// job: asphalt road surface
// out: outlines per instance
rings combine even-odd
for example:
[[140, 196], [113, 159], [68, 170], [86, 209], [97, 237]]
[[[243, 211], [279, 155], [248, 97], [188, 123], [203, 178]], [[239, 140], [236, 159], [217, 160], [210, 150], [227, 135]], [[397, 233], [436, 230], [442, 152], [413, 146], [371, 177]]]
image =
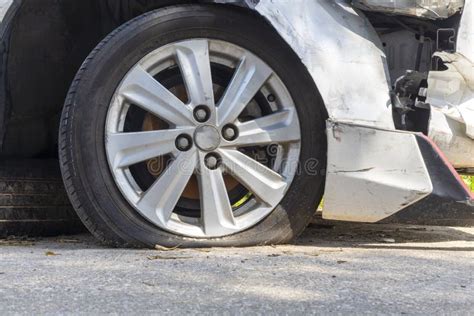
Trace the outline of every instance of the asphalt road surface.
[[99, 245], [88, 235], [36, 240], [14, 239], [0, 241], [0, 315], [15, 314], [144, 314], [282, 314], [471, 314], [474, 310], [474, 228], [467, 229], [455, 228], [353, 225], [349, 224], [327, 225], [313, 224], [295, 244], [273, 247], [185, 250], [137, 250], [107, 249]]

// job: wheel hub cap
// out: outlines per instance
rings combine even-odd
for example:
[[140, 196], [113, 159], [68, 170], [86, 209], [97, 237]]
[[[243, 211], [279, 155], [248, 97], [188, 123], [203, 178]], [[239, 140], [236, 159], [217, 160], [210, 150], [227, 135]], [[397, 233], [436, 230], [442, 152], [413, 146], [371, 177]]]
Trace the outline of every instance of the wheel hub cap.
[[201, 126], [197, 128], [194, 134], [194, 139], [196, 146], [200, 149], [204, 151], [212, 151], [218, 148], [220, 144], [221, 140], [220, 135], [218, 131], [215, 127], [208, 125], [204, 125], [206, 126]]

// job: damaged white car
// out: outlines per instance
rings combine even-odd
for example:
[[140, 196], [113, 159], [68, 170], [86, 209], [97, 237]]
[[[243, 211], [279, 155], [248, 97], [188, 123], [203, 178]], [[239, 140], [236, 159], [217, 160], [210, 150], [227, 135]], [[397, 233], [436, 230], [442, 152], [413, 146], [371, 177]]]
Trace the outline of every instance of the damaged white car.
[[[474, 225], [474, 198], [457, 173], [474, 174], [474, 3], [470, 0], [63, 0], [2, 0], [0, 87], [0, 153], [5, 167], [15, 160], [16, 175], [31, 180], [31, 161], [58, 159], [66, 191], [82, 223], [105, 244], [120, 246], [240, 246], [285, 243], [300, 235], [312, 218], [324, 195], [323, 219], [376, 223], [447, 224]], [[45, 188], [40, 203], [35, 192], [27, 191], [31, 199], [11, 200], [11, 208], [0, 220], [28, 222], [28, 216], [45, 221], [64, 219], [54, 203], [57, 194]], [[0, 190], [9, 190], [5, 179]]]

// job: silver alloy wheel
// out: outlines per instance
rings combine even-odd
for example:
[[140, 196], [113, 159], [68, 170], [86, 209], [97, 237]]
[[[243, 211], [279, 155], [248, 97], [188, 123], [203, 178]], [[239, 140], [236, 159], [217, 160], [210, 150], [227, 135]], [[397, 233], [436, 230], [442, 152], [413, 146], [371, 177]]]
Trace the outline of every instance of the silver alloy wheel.
[[[228, 42], [206, 39], [193, 39], [174, 43], [158, 49], [147, 55], [129, 71], [117, 89], [109, 108], [106, 125], [106, 151], [109, 165], [117, 185], [126, 199], [138, 212], [152, 223], [167, 231], [185, 236], [201, 238], [219, 237], [234, 234], [254, 226], [273, 211], [284, 197], [297, 172], [300, 152], [301, 136], [298, 116], [290, 94], [280, 79], [268, 65], [249, 51]], [[147, 190], [140, 189], [130, 170], [132, 165], [168, 154], [172, 159], [165, 170]], [[127, 115], [131, 106], [136, 106], [167, 122], [170, 128], [150, 131], [126, 132], [124, 128]], [[175, 209], [188, 183], [193, 175], [198, 178], [201, 214], [199, 218], [188, 217], [177, 213]], [[187, 103], [181, 100], [155, 78], [160, 73], [177, 65], [187, 92]], [[251, 120], [241, 120], [240, 115], [259, 92], [271, 97], [271, 113]], [[246, 203], [246, 207], [231, 205], [224, 178], [228, 173], [250, 192], [252, 203]], [[221, 65], [234, 70], [233, 77], [219, 101], [215, 99], [215, 89], [212, 73], [212, 65]], [[276, 157], [271, 166], [267, 166], [244, 153], [239, 149], [253, 146], [270, 146]]]

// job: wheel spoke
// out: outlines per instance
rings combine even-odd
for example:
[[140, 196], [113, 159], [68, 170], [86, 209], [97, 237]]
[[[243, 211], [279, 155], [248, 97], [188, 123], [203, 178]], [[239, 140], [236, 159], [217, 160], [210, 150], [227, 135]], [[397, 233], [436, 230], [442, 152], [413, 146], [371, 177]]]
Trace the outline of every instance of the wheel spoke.
[[195, 169], [197, 161], [196, 150], [191, 150], [191, 151], [179, 153], [176, 158], [152, 186], [143, 195], [137, 204], [140, 210], [145, 213], [145, 217], [158, 219], [161, 224], [166, 224], [170, 218], [173, 211], [192, 175]]
[[127, 76], [120, 88], [120, 95], [130, 102], [148, 111], [174, 125], [179, 126], [188, 126], [193, 124], [192, 109], [186, 105], [148, 73], [148, 72], [138, 64]]
[[204, 154], [201, 154], [199, 176], [199, 181], [202, 215], [202, 219], [205, 233], [212, 235], [221, 235], [233, 231], [233, 227], [235, 227], [235, 220], [233, 214], [232, 207], [227, 192], [222, 172], [221, 169], [211, 170], [204, 165]]
[[171, 130], [164, 130], [143, 132], [121, 133], [112, 134], [108, 135], [106, 144], [109, 156], [112, 162], [114, 168], [122, 168], [154, 158], [164, 155], [177, 152], [175, 141], [179, 135], [187, 132], [192, 134], [192, 129], [173, 129]]
[[300, 140], [300, 132], [295, 111], [287, 110], [250, 121], [244, 123], [239, 126], [239, 136], [236, 141], [224, 145], [227, 146], [233, 146], [238, 147], [267, 145], [272, 143], [276, 144], [292, 142]]
[[263, 61], [250, 54], [246, 54], [242, 59], [236, 71], [232, 80], [226, 90], [219, 104], [218, 111], [218, 121], [221, 126], [226, 124], [235, 122], [245, 108], [269, 78], [273, 72]]
[[209, 45], [207, 40], [192, 40], [181, 43], [175, 45], [178, 63], [183, 77], [190, 102], [193, 107], [200, 105], [207, 105], [211, 110], [215, 108], [213, 86], [209, 54]]
[[218, 151], [222, 157], [222, 162], [226, 170], [236, 178], [243, 185], [259, 198], [263, 202], [270, 206], [273, 206], [280, 201], [287, 186], [287, 184], [282, 176], [239, 151], [233, 150], [222, 149]]

